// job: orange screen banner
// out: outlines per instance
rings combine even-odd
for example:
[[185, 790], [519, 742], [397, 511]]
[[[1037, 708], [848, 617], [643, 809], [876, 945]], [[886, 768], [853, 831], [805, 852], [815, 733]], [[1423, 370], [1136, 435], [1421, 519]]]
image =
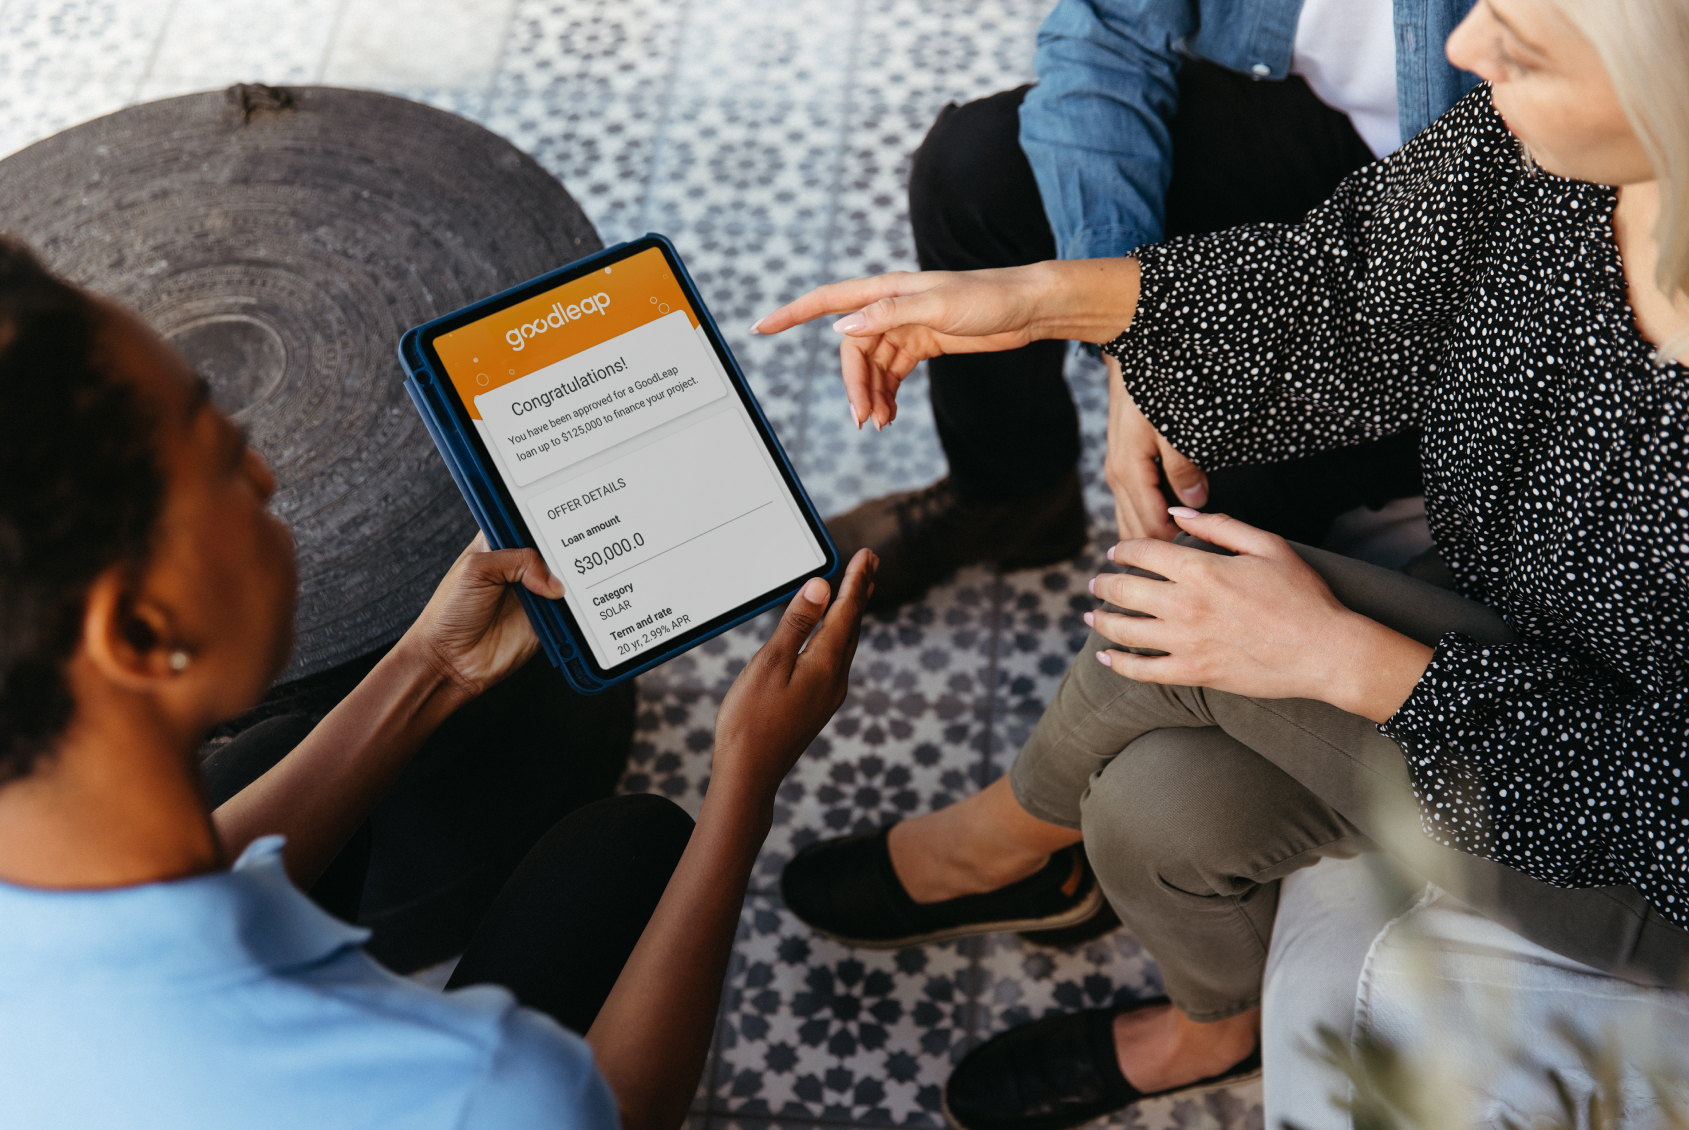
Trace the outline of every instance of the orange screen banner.
[[652, 248], [434, 339], [434, 347], [471, 417], [481, 419], [473, 398], [646, 324], [679, 309], [685, 312], [695, 329], [700, 323], [660, 249]]

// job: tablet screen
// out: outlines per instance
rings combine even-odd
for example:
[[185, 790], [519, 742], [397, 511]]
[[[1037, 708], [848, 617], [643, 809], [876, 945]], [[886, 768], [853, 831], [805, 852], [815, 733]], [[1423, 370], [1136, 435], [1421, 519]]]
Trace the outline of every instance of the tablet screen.
[[565, 600], [600, 669], [610, 669], [818, 569], [827, 559], [755, 423], [660, 248], [650, 248], [432, 339], [433, 347], [548, 565], [565, 582]]

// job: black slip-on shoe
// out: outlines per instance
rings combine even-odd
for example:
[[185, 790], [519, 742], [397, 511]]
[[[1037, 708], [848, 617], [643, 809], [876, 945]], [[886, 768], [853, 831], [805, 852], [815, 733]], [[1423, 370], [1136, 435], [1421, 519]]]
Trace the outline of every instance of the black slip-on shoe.
[[1225, 1072], [1184, 1086], [1151, 1093], [1138, 1092], [1120, 1072], [1114, 1046], [1113, 1018], [1120, 1013], [1169, 1003], [1164, 997], [1115, 1008], [1094, 1009], [1036, 1021], [999, 1034], [967, 1054], [948, 1078], [943, 1093], [943, 1115], [953, 1130], [1070, 1130], [1146, 1099], [1172, 1096], [1240, 1081], [1260, 1072], [1260, 1049]]
[[[801, 850], [785, 867], [780, 884], [786, 907], [818, 933], [863, 948], [894, 949], [989, 933], [1027, 931], [1065, 931], [1092, 921], [1107, 904], [1079, 845], [1056, 853], [1042, 870], [1001, 890], [929, 904], [916, 904], [896, 877], [887, 846], [888, 827], [846, 837], [818, 842]], [[1071, 894], [1062, 889], [1072, 885], [1076, 868], [1079, 882]]]
[[1020, 937], [1035, 944], [1064, 949], [1076, 947], [1113, 932], [1122, 925], [1116, 913], [1105, 898], [1095, 914], [1090, 918], [1075, 925], [1050, 929], [1020, 931]]

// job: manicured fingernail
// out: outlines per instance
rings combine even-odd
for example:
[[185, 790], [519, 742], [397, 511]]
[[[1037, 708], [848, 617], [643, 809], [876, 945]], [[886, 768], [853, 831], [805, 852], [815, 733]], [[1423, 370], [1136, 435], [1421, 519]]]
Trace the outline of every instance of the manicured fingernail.
[[871, 417], [877, 432], [883, 431], [883, 427], [877, 415]]
[[1107, 667], [1113, 668], [1106, 651], [1099, 651], [1095, 653], [1098, 662]]
[[838, 333], [845, 334], [857, 332], [865, 328], [867, 322], [865, 317], [860, 313], [854, 313], [847, 316], [834, 323], [833, 330]]
[[850, 414], [857, 431], [861, 429], [862, 423], [859, 413], [854, 404], [849, 404]]
[[1094, 597], [1095, 595], [1096, 578], [1092, 577], [1088, 582], [1088, 590]]
[[1201, 516], [1199, 511], [1185, 506], [1174, 506], [1168, 508], [1168, 512], [1171, 516], [1188, 519], [1196, 518]]
[[762, 331], [760, 328], [764, 319], [760, 319], [751, 325], [749, 332], [753, 335], [760, 335]]
[[1083, 621], [1090, 627], [1094, 627], [1094, 613], [1089, 611], [1083, 614]]
[[1192, 507], [1199, 508], [1206, 504], [1208, 497], [1207, 486], [1199, 484], [1180, 493], [1181, 499]]
[[1111, 545], [1104, 551], [1107, 558], [1111, 563], [1116, 561], [1115, 554], [1116, 546]]

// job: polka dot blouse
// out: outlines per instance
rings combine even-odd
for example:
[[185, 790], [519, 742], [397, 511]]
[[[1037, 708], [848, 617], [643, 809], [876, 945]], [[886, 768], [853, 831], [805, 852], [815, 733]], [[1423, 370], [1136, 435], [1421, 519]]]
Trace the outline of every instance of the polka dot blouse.
[[1501, 611], [1522, 642], [1486, 647], [1456, 632], [1444, 636], [1412, 696], [1380, 730], [1404, 745], [1428, 834], [1561, 887], [1632, 885], [1673, 922], [1689, 926], [1689, 812], [1683, 774], [1689, 763], [1689, 470], [1689, 367], [1653, 364], [1651, 348], [1636, 331], [1612, 228], [1613, 190], [1532, 171], [1481, 86], [1395, 155], [1357, 172], [1299, 225], [1259, 225], [1141, 248], [1142, 290], [1133, 326], [1106, 348], [1121, 360], [1133, 399], [1173, 445], [1204, 468], [1290, 459], [1420, 426], [1430, 528], [1462, 592]]

